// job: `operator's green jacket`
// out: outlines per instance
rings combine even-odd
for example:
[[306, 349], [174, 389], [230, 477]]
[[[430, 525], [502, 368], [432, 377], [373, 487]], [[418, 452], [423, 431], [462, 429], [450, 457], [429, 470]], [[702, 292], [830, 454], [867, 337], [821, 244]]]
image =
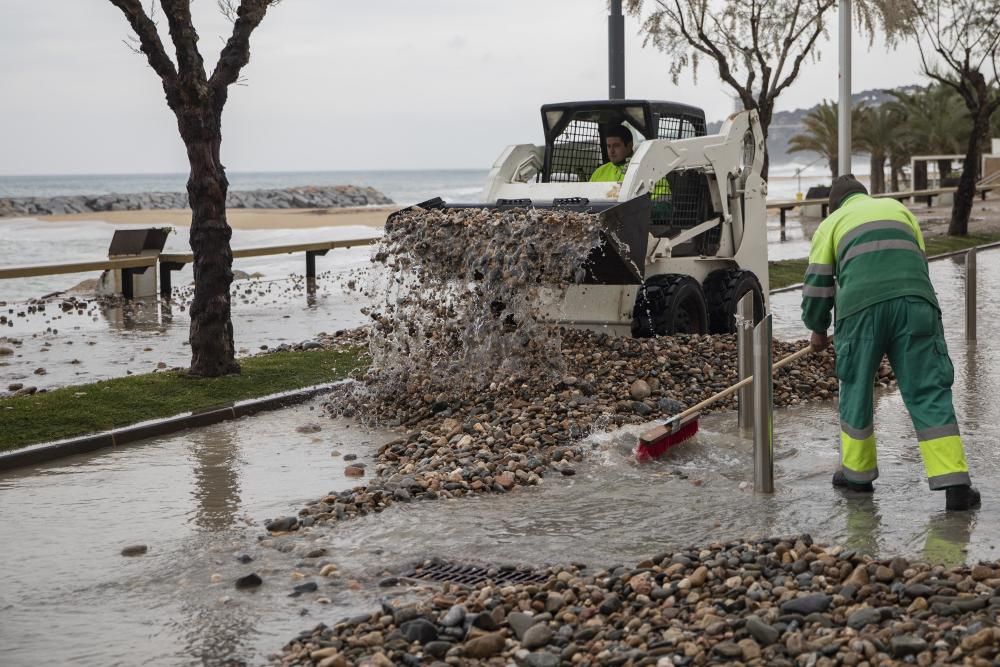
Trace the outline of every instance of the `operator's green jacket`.
[[[590, 177], [590, 182], [622, 182], [630, 161], [627, 160], [622, 163], [618, 164], [611, 162], [607, 162], [596, 169]], [[655, 184], [652, 195], [654, 199], [670, 195], [671, 189], [665, 177]]]
[[953, 369], [945, 341], [939, 306], [929, 276], [923, 239], [916, 218], [900, 203], [891, 199], [875, 199], [859, 193], [848, 196], [837, 210], [823, 221], [814, 235], [803, 287], [802, 320], [812, 331], [825, 333], [831, 323], [831, 311], [836, 305], [836, 366], [840, 383], [841, 467], [848, 482], [865, 483], [878, 478], [873, 413], [873, 380], [884, 354], [888, 356], [915, 429], [930, 488], [935, 489], [970, 483], [967, 464], [952, 401]]

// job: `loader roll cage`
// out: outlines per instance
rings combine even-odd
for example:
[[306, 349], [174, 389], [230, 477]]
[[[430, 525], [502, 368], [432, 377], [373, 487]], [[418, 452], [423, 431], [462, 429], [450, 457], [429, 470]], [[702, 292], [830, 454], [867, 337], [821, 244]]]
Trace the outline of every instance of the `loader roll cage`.
[[[625, 124], [644, 139], [660, 139], [675, 140], [703, 136], [707, 133], [704, 111], [692, 106], [666, 101], [632, 100], [600, 100], [550, 104], [541, 106], [545, 144], [543, 168], [538, 178], [542, 182], [586, 182], [598, 167], [609, 161], [604, 141], [610, 128]], [[666, 185], [654, 188], [652, 195], [651, 233], [655, 236], [671, 237], [682, 231], [703, 223], [715, 215], [707, 176], [700, 170], [680, 170], [666, 175]], [[700, 236], [689, 250], [678, 249], [678, 253], [715, 254], [722, 229], [716, 228]]]
[[706, 135], [705, 112], [695, 107], [671, 102], [640, 100], [601, 100], [592, 101], [546, 104], [541, 107], [545, 145], [545, 153], [541, 182], [562, 182], [587, 181], [595, 169], [608, 160], [605, 144], [607, 129], [625, 123], [645, 139], [680, 139]]

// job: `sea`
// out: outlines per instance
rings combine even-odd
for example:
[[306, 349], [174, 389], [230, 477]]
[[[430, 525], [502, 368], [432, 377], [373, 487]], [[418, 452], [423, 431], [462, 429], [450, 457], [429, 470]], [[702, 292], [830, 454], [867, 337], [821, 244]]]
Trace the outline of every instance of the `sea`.
[[[398, 205], [412, 205], [438, 196], [449, 202], [478, 202], [488, 173], [486, 169], [443, 169], [288, 172], [229, 172], [230, 190], [251, 190], [311, 186], [350, 185], [370, 186], [386, 194]], [[114, 229], [95, 212], [92, 219], [47, 223], [30, 217], [0, 219], [0, 267], [98, 260], [104, 258]], [[150, 192], [178, 192], [186, 190], [187, 173], [139, 174], [47, 175], [0, 175], [0, 197], [41, 197]], [[290, 230], [234, 230], [233, 248], [295, 243], [322, 239], [367, 237], [378, 231], [363, 226]], [[793, 200], [798, 192], [805, 194], [812, 185], [828, 184], [830, 177], [823, 164], [772, 164], [768, 184], [768, 200]], [[80, 275], [0, 280], [0, 300], [17, 302], [65, 289], [90, 276]], [[774, 260], [808, 255], [808, 239], [793, 217], [782, 237], [776, 215], [768, 220], [769, 257]], [[287, 255], [268, 258], [252, 258], [238, 262], [234, 268], [273, 276], [302, 272], [301, 262]], [[188, 251], [186, 233], [171, 234], [165, 252]], [[340, 256], [334, 252], [326, 262], [336, 265]], [[860, 162], [855, 173], [868, 170]]]

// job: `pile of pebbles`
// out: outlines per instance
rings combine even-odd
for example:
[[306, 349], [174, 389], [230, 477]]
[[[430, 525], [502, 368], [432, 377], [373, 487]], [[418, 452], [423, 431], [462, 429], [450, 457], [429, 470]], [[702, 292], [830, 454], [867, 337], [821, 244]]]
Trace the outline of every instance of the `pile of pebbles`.
[[[698, 335], [635, 339], [583, 331], [560, 331], [563, 377], [513, 374], [478, 391], [455, 399], [444, 393], [417, 390], [387, 397], [374, 392], [334, 393], [324, 402], [324, 411], [334, 417], [352, 413], [344, 404], [350, 398], [361, 416], [377, 416], [385, 425], [398, 427], [402, 435], [377, 449], [375, 467], [362, 470], [368, 484], [325, 496], [304, 506], [296, 516], [282, 517], [266, 524], [270, 531], [286, 531], [383, 511], [394, 504], [422, 499], [453, 498], [475, 493], [508, 493], [522, 486], [536, 485], [548, 474], [572, 475], [591, 449], [583, 441], [590, 434], [667, 417], [733, 384], [737, 378], [737, 353], [735, 335]], [[799, 360], [775, 373], [775, 406], [782, 407], [835, 397], [838, 390], [832, 348]], [[775, 360], [803, 347], [806, 342], [774, 342]], [[357, 332], [318, 341], [325, 345], [361, 343]], [[733, 409], [736, 401], [730, 397], [709, 410]], [[882, 368], [880, 383], [889, 383], [893, 377], [887, 366]], [[364, 388], [364, 379], [352, 384]], [[357, 470], [344, 473], [356, 477]]]
[[[332, 417], [357, 417], [369, 425], [399, 428], [402, 436], [379, 447], [373, 471], [358, 461], [345, 468], [345, 476], [371, 480], [365, 485], [329, 494], [308, 504], [295, 516], [280, 517], [265, 524], [271, 532], [283, 532], [381, 511], [401, 501], [460, 497], [472, 493], [508, 493], [522, 486], [538, 485], [547, 473], [571, 474], [586, 455], [585, 438], [592, 433], [669, 417], [733, 384], [737, 379], [736, 335], [696, 335], [635, 339], [551, 326], [543, 320], [544, 303], [569, 285], [583, 281], [587, 257], [603, 240], [598, 217], [569, 211], [456, 209], [424, 210], [413, 206], [390, 217], [373, 261], [384, 266], [380, 284], [372, 288], [373, 306], [369, 342], [371, 366], [356, 382], [339, 385], [324, 404], [324, 411]], [[834, 397], [838, 389], [832, 349], [782, 368], [775, 377], [774, 404], [779, 407]], [[776, 361], [807, 344], [774, 341], [773, 352]], [[888, 384], [892, 375], [886, 366], [875, 380]], [[736, 405], [733, 397], [712, 407], [721, 410]]]
[[1000, 607], [1000, 561], [952, 568], [897, 558], [879, 561], [840, 546], [822, 547], [806, 535], [796, 538], [720, 543], [655, 556], [633, 566], [590, 572], [585, 566], [551, 567], [547, 584], [499, 585], [489, 582], [473, 586], [449, 584], [403, 607], [384, 603], [380, 610], [303, 632], [272, 659], [274, 664], [331, 667], [346, 665], [524, 665], [534, 667], [565, 665], [775, 665], [856, 666], [957, 664], [993, 666], [1000, 657], [1000, 627], [995, 626]]

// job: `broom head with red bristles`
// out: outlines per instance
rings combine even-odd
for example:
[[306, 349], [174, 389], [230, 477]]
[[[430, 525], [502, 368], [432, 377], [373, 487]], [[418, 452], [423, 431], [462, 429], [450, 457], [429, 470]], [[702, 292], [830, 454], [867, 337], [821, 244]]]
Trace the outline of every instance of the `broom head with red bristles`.
[[683, 419], [678, 415], [641, 434], [638, 443], [633, 452], [638, 463], [644, 463], [660, 457], [670, 448], [691, 438], [698, 433], [698, 413]]

